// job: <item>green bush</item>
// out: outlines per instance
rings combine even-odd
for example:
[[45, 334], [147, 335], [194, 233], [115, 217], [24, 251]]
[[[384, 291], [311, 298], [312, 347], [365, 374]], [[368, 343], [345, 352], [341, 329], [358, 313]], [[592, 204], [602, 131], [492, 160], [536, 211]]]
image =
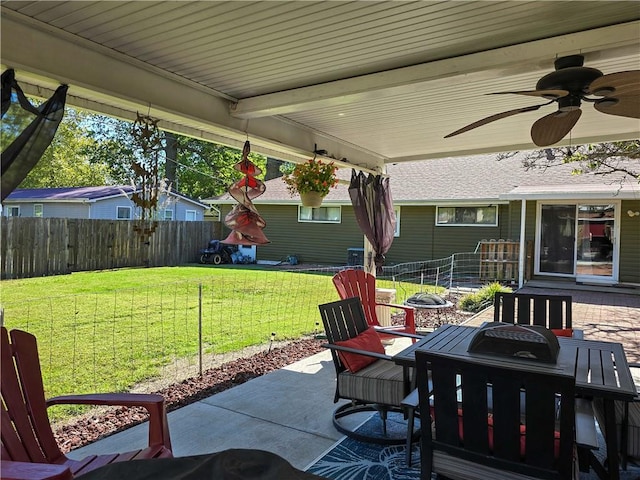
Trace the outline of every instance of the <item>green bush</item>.
[[512, 288], [501, 285], [499, 282], [494, 282], [484, 286], [476, 292], [468, 294], [461, 298], [458, 304], [459, 308], [465, 311], [476, 313], [490, 306], [493, 302], [494, 296], [496, 292], [512, 292]]

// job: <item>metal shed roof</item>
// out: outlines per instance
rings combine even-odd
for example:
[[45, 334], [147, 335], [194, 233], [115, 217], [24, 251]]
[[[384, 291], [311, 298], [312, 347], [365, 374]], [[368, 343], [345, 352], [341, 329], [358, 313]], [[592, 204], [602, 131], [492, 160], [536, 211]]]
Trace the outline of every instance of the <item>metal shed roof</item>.
[[[538, 78], [552, 70], [555, 57], [583, 53], [586, 65], [607, 73], [640, 68], [640, 8], [636, 1], [417, 1], [268, 1], [246, 2], [222, 1], [50, 1], [2, 1], [1, 8], [2, 68], [13, 67], [27, 93], [45, 96], [60, 83], [69, 83], [69, 104], [132, 120], [137, 110], [160, 119], [161, 128], [238, 147], [248, 138], [254, 150], [281, 159], [297, 161], [308, 158], [317, 147], [347, 165], [379, 170], [387, 163], [533, 148], [528, 129], [536, 119], [554, 110], [553, 106], [507, 118], [450, 139], [443, 138], [447, 133], [490, 114], [544, 102], [518, 95], [488, 96], [489, 92], [533, 89]], [[561, 144], [640, 138], [639, 120], [602, 114], [585, 104], [582, 118]]]

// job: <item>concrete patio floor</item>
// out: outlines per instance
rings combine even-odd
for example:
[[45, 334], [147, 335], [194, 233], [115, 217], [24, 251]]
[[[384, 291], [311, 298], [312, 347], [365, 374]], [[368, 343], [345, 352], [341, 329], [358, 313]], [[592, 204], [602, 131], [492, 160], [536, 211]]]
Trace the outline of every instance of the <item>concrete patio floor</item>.
[[[325, 351], [263, 376], [170, 413], [169, 419], [174, 455], [183, 456], [219, 451], [231, 448], [256, 448], [274, 452], [289, 460], [296, 468], [305, 469], [343, 436], [333, 428], [331, 415], [336, 406], [333, 402], [335, 375], [330, 353]], [[586, 339], [596, 339], [623, 343], [629, 362], [640, 362], [640, 295], [587, 290], [562, 290], [528, 287], [522, 290], [532, 293], [569, 294], [573, 296], [573, 327], [584, 329]], [[118, 452], [146, 445], [147, 425], [140, 425], [74, 451], [68, 456], [78, 459], [91, 453]], [[473, 324], [494, 320], [491, 308], [469, 320]], [[391, 353], [403, 347], [403, 342], [397, 342], [387, 349]]]

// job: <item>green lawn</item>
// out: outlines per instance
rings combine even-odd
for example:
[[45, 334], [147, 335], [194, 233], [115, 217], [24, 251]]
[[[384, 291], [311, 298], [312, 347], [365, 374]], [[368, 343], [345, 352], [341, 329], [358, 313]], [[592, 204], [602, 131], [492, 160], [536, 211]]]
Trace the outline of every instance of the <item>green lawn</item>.
[[[198, 359], [200, 330], [203, 354], [221, 354], [268, 342], [274, 332], [276, 340], [295, 339], [321, 329], [317, 305], [338, 299], [329, 275], [289, 272], [254, 266], [187, 266], [74, 273], [70, 275], [5, 281], [0, 282], [6, 327], [23, 329], [37, 335], [47, 397], [62, 394], [107, 391], [128, 391], [135, 385], [158, 376], [177, 375], [175, 365], [186, 362], [192, 366]], [[419, 290], [418, 286], [405, 283], [398, 290], [409, 296]], [[394, 284], [380, 280], [378, 286], [390, 289]], [[73, 412], [68, 408], [61, 416]]]
[[268, 342], [274, 332], [277, 340], [292, 339], [313, 333], [319, 320], [317, 305], [338, 299], [329, 276], [235, 267], [201, 267], [193, 266], [74, 273], [70, 275], [1, 282], [5, 324], [9, 329], [20, 328], [37, 335], [47, 396], [96, 391], [126, 391], [141, 381], [172, 372], [177, 359], [186, 359], [192, 363], [198, 359], [200, 326], [201, 324], [203, 353], [223, 353]]

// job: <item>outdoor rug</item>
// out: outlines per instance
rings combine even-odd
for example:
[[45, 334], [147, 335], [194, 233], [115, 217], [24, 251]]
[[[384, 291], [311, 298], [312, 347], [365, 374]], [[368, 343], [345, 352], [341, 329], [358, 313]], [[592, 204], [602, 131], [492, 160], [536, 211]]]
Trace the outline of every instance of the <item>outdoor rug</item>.
[[[413, 444], [412, 463], [412, 468], [407, 467], [404, 446], [387, 446], [361, 442], [345, 437], [307, 468], [307, 471], [334, 480], [420, 480], [420, 453], [417, 444]], [[364, 433], [381, 431], [381, 421], [378, 415], [374, 415], [361, 426], [358, 430]], [[390, 433], [399, 432], [406, 432], [406, 424], [400, 415], [388, 420], [388, 429]], [[640, 480], [640, 466], [629, 464], [626, 472], [621, 470], [621, 480]], [[597, 475], [592, 471], [588, 473], [580, 473], [580, 480], [598, 480]], [[599, 445], [604, 445], [604, 440], [598, 429]], [[605, 452], [596, 452], [596, 456], [601, 460]]]

